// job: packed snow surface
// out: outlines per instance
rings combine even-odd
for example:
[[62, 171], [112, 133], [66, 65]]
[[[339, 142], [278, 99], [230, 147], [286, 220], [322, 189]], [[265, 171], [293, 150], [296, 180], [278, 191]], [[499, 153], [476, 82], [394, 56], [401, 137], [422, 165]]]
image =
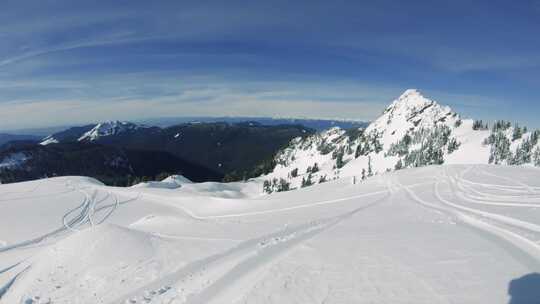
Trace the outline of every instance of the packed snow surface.
[[354, 185], [348, 177], [299, 190], [260, 196], [260, 185], [252, 185], [256, 181], [228, 184], [210, 183], [196, 184], [186, 183], [175, 189], [144, 187], [118, 188], [105, 186], [93, 179], [81, 177], [64, 177], [0, 186], [0, 303], [368, 303], [510, 303], [534, 303], [540, 296], [538, 282], [540, 262], [540, 170], [533, 168], [479, 165], [454, 165], [402, 170], [372, 177]]
[[186, 184], [190, 184], [193, 182], [181, 175], [172, 175], [161, 181], [152, 181], [140, 183], [136, 185], [132, 186], [135, 188], [157, 188], [176, 189], [182, 187], [182, 185]]

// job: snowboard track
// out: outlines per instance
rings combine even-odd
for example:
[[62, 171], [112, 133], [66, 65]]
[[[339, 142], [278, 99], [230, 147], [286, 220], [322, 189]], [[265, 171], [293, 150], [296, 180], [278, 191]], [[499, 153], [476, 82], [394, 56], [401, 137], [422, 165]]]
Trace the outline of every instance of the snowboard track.
[[[177, 271], [160, 278], [138, 290], [109, 303], [144, 303], [150, 301], [154, 297], [161, 297], [164, 302], [182, 299], [184, 303], [210, 303], [220, 294], [232, 290], [236, 292], [245, 288], [241, 282], [242, 278], [260, 270], [270, 264], [276, 263], [279, 258], [300, 244], [352, 217], [361, 211], [372, 207], [384, 201], [394, 193], [390, 188], [377, 194], [386, 194], [382, 197], [352, 210], [336, 216], [315, 220], [273, 232], [269, 234], [244, 241], [225, 251], [191, 263]], [[194, 287], [188, 288], [194, 284], [191, 278], [199, 278]], [[233, 216], [252, 216], [252, 212], [241, 215], [236, 214]], [[208, 220], [222, 217], [208, 217], [204, 220]], [[347, 200], [354, 201], [356, 197]], [[315, 206], [324, 205], [315, 203]], [[345, 201], [340, 198], [339, 202]]]

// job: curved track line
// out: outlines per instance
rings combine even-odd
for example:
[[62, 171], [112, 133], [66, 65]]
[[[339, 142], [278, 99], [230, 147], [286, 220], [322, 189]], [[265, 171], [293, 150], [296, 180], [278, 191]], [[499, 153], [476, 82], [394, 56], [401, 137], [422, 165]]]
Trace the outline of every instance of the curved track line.
[[[450, 177], [450, 179], [456, 186], [460, 190], [468, 196], [474, 198], [481, 200], [492, 200], [504, 202], [513, 201], [523, 201], [538, 200], [538, 204], [540, 205], [540, 196], [534, 195], [506, 195], [496, 194], [485, 192], [475, 189], [472, 185], [468, 185], [462, 181], [460, 177]], [[474, 194], [467, 193], [468, 191], [474, 193]]]
[[[513, 232], [485, 222], [459, 211], [449, 207], [436, 205], [428, 202], [419, 197], [410, 189], [405, 186], [401, 185], [402, 189], [404, 189], [414, 201], [428, 208], [443, 212], [448, 214], [459, 220], [465, 224], [491, 235], [493, 235], [507, 242], [523, 252], [533, 259], [537, 269], [540, 270], [540, 246], [534, 242], [520, 235]], [[442, 204], [449, 203], [449, 202], [443, 199]], [[450, 206], [455, 205], [450, 202]]]
[[494, 177], [505, 180], [510, 182], [515, 183], [525, 188], [529, 193], [534, 194], [538, 194], [536, 187], [531, 186], [527, 184], [514, 179], [509, 178], [504, 176], [497, 175], [493, 173], [488, 172], [484, 170], [481, 170], [481, 173], [485, 175]]
[[496, 206], [507, 207], [515, 207], [540, 208], [540, 203], [510, 203], [502, 201], [497, 202], [491, 201], [487, 199], [483, 199], [480, 197], [468, 194], [466, 191], [467, 190], [475, 192], [477, 191], [471, 188], [466, 188], [461, 185], [459, 181], [452, 179], [454, 178], [449, 178], [449, 182], [456, 186], [456, 188], [453, 188], [455, 195], [464, 200], [471, 203], [475, 204]]
[[444, 204], [459, 210], [467, 212], [496, 221], [518, 228], [528, 230], [534, 232], [540, 232], [540, 226], [535, 224], [505, 216], [475, 209], [456, 204], [442, 198], [439, 191], [439, 187], [440, 181], [435, 184], [435, 194], [437, 198]]
[[[194, 303], [208, 303], [207, 299], [218, 293], [233, 280], [237, 280], [247, 274], [243, 265], [253, 262], [254, 257], [260, 261], [260, 256], [265, 257], [258, 265], [273, 261], [276, 257], [304, 241], [313, 237], [318, 234], [361, 211], [373, 206], [383, 201], [390, 195], [390, 191], [386, 191], [387, 195], [383, 197], [346, 213], [332, 217], [310, 221], [293, 227], [288, 227], [269, 234], [244, 241], [233, 248], [192, 263], [175, 272], [158, 279], [141, 288], [110, 303], [118, 303], [133, 300], [144, 303], [145, 297], [140, 295], [145, 290], [158, 290], [175, 285], [190, 278], [199, 278], [200, 283], [195, 283], [195, 287], [191, 286], [191, 290], [184, 290], [184, 294], [176, 295], [168, 300], [173, 301], [179, 296]], [[167, 292], [163, 292], [162, 296], [167, 296]]]
[[[67, 182], [66, 185], [83, 194], [83, 202], [78, 206], [67, 211], [62, 217], [62, 226], [59, 228], [47, 233], [34, 238], [5, 246], [0, 247], [0, 253], [20, 248], [24, 248], [29, 246], [36, 245], [50, 238], [59, 236], [66, 231], [75, 232], [79, 231], [79, 227], [83, 226], [85, 223], [96, 224], [89, 221], [93, 221], [94, 212], [102, 210], [108, 207], [112, 207], [112, 209], [98, 224], [103, 223], [112, 213], [112, 212], [122, 204], [132, 201], [139, 198], [139, 196], [133, 199], [129, 199], [121, 203], [116, 196], [115, 201], [113, 204], [93, 209], [99, 203], [95, 201], [95, 195], [91, 196], [84, 190], [79, 190], [78, 186], [74, 186]], [[76, 213], [75, 217], [69, 220], [70, 216]], [[95, 193], [98, 191], [94, 189]]]
[[[480, 186], [496, 188], [498, 188], [501, 190], [506, 189], [510, 191], [513, 190], [526, 190], [520, 192], [529, 192], [528, 188], [535, 190], [540, 190], [540, 187], [527, 185], [523, 183], [515, 181], [514, 180], [499, 176], [494, 174], [488, 173], [488, 175], [492, 175], [499, 178], [507, 179], [514, 183], [521, 185], [522, 186], [515, 186], [498, 184], [486, 183], [477, 182], [463, 178], [462, 177], [463, 182]], [[471, 171], [476, 168], [477, 168], [477, 166], [473, 166], [468, 168], [463, 172], [460, 174], [463, 176], [470, 171]], [[487, 172], [485, 170], [481, 170], [482, 174], [483, 173]], [[539, 194], [538, 192], [534, 191], [535, 194]]]
[[[192, 211], [185, 207], [177, 204], [168, 204], [180, 209], [186, 213], [190, 217], [197, 220], [204, 220], [228, 218], [259, 215], [286, 212], [299, 209], [317, 207], [317, 206], [334, 204], [355, 199], [378, 195], [387, 193], [392, 191], [390, 189], [382, 190], [343, 198], [321, 201], [294, 206], [276, 209], [272, 209], [261, 211], [246, 212], [242, 213], [234, 214], [217, 215], [201, 216], [196, 214]], [[141, 194], [153, 201], [160, 202], [163, 200], [163, 197], [145, 193], [146, 194]], [[409, 187], [414, 187], [424, 185], [433, 184], [433, 180], [429, 182], [426, 182], [409, 185]]]

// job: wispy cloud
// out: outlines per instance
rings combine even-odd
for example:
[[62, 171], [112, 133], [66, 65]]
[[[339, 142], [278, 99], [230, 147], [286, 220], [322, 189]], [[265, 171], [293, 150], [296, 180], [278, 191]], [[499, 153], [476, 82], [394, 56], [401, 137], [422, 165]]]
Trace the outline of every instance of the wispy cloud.
[[[0, 107], [0, 126], [50, 124], [119, 118], [129, 119], [151, 115], [258, 115], [331, 117], [371, 119], [390, 101], [409, 86], [427, 90], [434, 98], [475, 115], [484, 111], [501, 112], [502, 105], [511, 98], [534, 109], [534, 96], [538, 97], [536, 76], [540, 67], [540, 57], [536, 54], [540, 44], [534, 0], [524, 4], [453, 1], [441, 6], [423, 1], [409, 1], [407, 5], [394, 1], [367, 2], [363, 1], [276, 1], [268, 2], [210, 1], [202, 4], [198, 1], [161, 1], [158, 6], [142, 0], [124, 2], [104, 1], [88, 3], [63, 0], [44, 0], [39, 3], [24, 0], [8, 1], [6, 9], [0, 11]], [[9, 116], [24, 111], [30, 112], [19, 120]]]
[[[340, 118], [367, 120], [374, 118], [380, 113], [386, 103], [379, 100], [380, 92], [389, 92], [389, 88], [364, 87], [364, 95], [361, 88], [354, 89], [346, 86], [326, 87], [328, 97], [332, 95], [331, 91], [345, 100], [320, 100], [317, 94], [309, 89], [313, 84], [293, 84], [265, 83], [250, 83], [241, 88], [236, 84], [219, 83], [211, 84], [204, 82], [187, 84], [182, 86], [169, 83], [168, 94], [157, 96], [147, 96], [138, 92], [132, 95], [110, 95], [100, 99], [88, 98], [75, 99], [58, 97], [50, 99], [28, 100], [21, 99], [3, 102], [0, 114], [0, 129], [14, 129], [21, 126], [34, 127], [49, 125], [61, 125], [83, 123], [114, 119], [123, 119], [130, 120], [148, 117], [177, 116], [262, 116]], [[77, 86], [69, 82], [66, 86]], [[51, 83], [54, 86], [62, 84]]]

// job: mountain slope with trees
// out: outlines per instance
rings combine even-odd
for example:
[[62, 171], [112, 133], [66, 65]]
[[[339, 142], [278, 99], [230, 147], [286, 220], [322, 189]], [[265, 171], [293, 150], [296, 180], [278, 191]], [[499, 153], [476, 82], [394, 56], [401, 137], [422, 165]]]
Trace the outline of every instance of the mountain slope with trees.
[[540, 165], [539, 131], [531, 131], [526, 128], [503, 121], [495, 122], [491, 129], [485, 122], [468, 119], [463, 119], [450, 108], [423, 96], [419, 91], [412, 89], [406, 91], [386, 108], [381, 116], [364, 129], [346, 130], [335, 128], [304, 138], [293, 139], [289, 146], [280, 151], [274, 158], [275, 166], [271, 173], [261, 177], [264, 181], [264, 191], [268, 193], [299, 188], [346, 176], [352, 178], [354, 182], [385, 172], [407, 168], [446, 164], [471, 164]]
[[93, 177], [109, 185], [124, 186], [132, 185], [142, 181], [159, 179], [172, 174], [181, 174], [194, 181], [201, 182], [210, 179], [218, 180], [223, 177], [220, 173], [179, 158], [169, 153], [161, 151], [148, 151], [122, 148], [91, 143], [70, 142], [44, 146], [35, 144], [19, 145], [10, 146], [0, 150], [0, 183], [6, 183], [17, 182], [49, 177], [71, 175]]
[[60, 133], [51, 135], [44, 139], [42, 146], [56, 143], [85, 142], [145, 151], [163, 151], [221, 174], [227, 181], [244, 179], [256, 176], [269, 172], [273, 166], [272, 160], [275, 153], [288, 144], [292, 138], [303, 137], [314, 134], [314, 130], [298, 125], [284, 125], [268, 126], [253, 122], [233, 123], [188, 123], [164, 128], [143, 126], [127, 122], [116, 121], [70, 129]]

